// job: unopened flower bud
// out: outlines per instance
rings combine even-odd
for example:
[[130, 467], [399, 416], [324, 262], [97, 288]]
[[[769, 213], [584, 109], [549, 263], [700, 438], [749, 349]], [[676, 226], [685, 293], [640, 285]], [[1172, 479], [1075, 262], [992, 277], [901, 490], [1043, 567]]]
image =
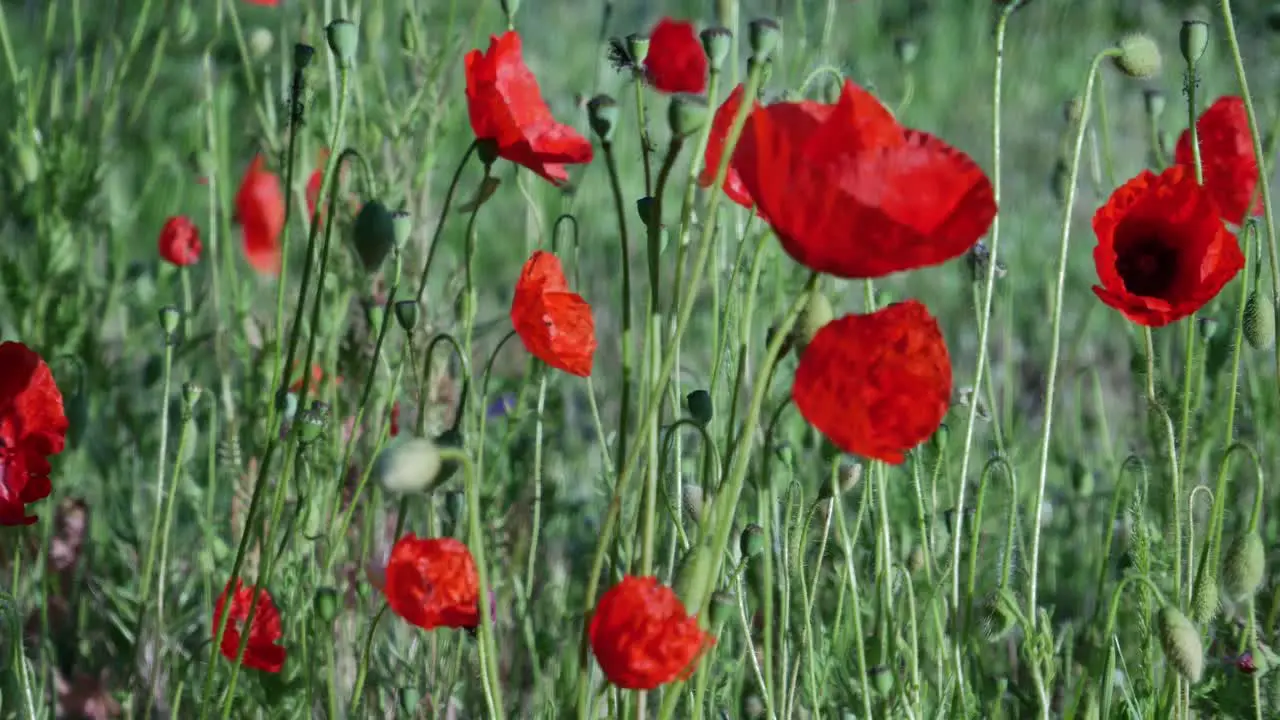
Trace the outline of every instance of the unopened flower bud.
[[1131, 77], [1139, 79], [1148, 79], [1159, 74], [1161, 67], [1161, 54], [1157, 45], [1151, 37], [1144, 33], [1130, 33], [1122, 38], [1118, 44], [1119, 54], [1115, 60], [1116, 64], [1122, 72]]
[[1198, 683], [1202, 677], [1204, 666], [1203, 648], [1199, 632], [1187, 617], [1174, 606], [1166, 606], [1160, 610], [1157, 620], [1157, 629], [1162, 648], [1171, 666], [1192, 684]]
[[405, 52], [411, 54], [417, 51], [418, 43], [418, 38], [414, 18], [410, 10], [406, 10], [402, 16], [401, 22], [400, 33], [401, 49]]
[[192, 382], [185, 382], [182, 387], [182, 398], [185, 406], [188, 412], [193, 410], [200, 397], [202, 390], [200, 386]]
[[352, 240], [353, 247], [366, 272], [372, 273], [378, 270], [391, 250], [396, 247], [397, 233], [397, 225], [392, 214], [385, 205], [375, 199], [364, 204], [358, 213], [354, 221]]
[[442, 460], [438, 447], [431, 439], [414, 437], [395, 441], [383, 450], [376, 458], [372, 471], [373, 476], [381, 486], [389, 492], [399, 494], [423, 492], [434, 484], [442, 468]]
[[1255, 289], [1250, 294], [1245, 304], [1243, 319], [1243, 333], [1250, 346], [1256, 349], [1261, 350], [1270, 348], [1274, 342], [1276, 329], [1275, 310], [1271, 300], [1261, 296]]
[[1249, 532], [1238, 537], [1227, 550], [1223, 567], [1223, 578], [1224, 588], [1232, 599], [1242, 600], [1253, 596], [1262, 584], [1265, 576], [1266, 554], [1262, 539], [1257, 532]]
[[742, 532], [740, 538], [740, 550], [743, 557], [748, 558], [752, 558], [757, 557], [764, 552], [765, 546], [765, 535], [762, 527], [754, 523], [746, 526]]
[[760, 62], [768, 61], [777, 47], [781, 36], [781, 28], [775, 20], [767, 18], [760, 18], [750, 22], [748, 28], [748, 39], [753, 58]]
[[619, 118], [619, 108], [615, 100], [610, 96], [602, 94], [594, 97], [587, 103], [589, 125], [593, 131], [600, 139], [602, 143], [610, 143]]
[[722, 67], [731, 49], [732, 34], [728, 29], [721, 27], [710, 27], [703, 30], [700, 34], [701, 42], [708, 61], [710, 72], [718, 72]]
[[736, 606], [736, 599], [732, 592], [724, 591], [717, 591], [712, 594], [710, 606], [710, 615], [711, 627], [716, 629], [723, 628], [732, 616]]
[[1179, 36], [1179, 44], [1180, 50], [1188, 66], [1194, 66], [1203, 56], [1207, 49], [1208, 41], [1208, 24], [1200, 20], [1187, 20], [1182, 23]]
[[315, 611], [319, 619], [325, 623], [332, 623], [336, 618], [338, 614], [339, 604], [339, 599], [337, 591], [328, 587], [322, 587], [316, 590], [313, 601]]
[[710, 423], [713, 418], [713, 409], [712, 398], [706, 390], [698, 389], [689, 393], [686, 398], [686, 403], [691, 416], [695, 422], [704, 426]]
[[815, 291], [810, 294], [803, 311], [797, 321], [792, 336], [792, 343], [798, 354], [802, 354], [807, 345], [820, 330], [832, 321], [834, 314], [830, 303], [822, 293]]
[[1209, 342], [1216, 336], [1219, 329], [1219, 323], [1216, 319], [1209, 317], [1200, 317], [1197, 322], [1198, 332], [1202, 342]]
[[272, 50], [274, 43], [274, 36], [270, 30], [262, 27], [258, 27], [251, 30], [247, 39], [247, 43], [250, 55], [255, 59], [260, 60], [266, 57]]
[[330, 23], [326, 28], [326, 38], [329, 46], [337, 61], [339, 67], [343, 69], [350, 69], [354, 64], [359, 38], [358, 30], [354, 24], [344, 19], [339, 19]]

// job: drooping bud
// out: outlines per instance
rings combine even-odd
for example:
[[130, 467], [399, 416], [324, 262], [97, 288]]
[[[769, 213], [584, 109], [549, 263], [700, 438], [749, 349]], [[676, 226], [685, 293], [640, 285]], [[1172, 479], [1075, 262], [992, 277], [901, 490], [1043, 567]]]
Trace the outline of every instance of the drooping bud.
[[352, 240], [353, 247], [364, 269], [370, 273], [376, 272], [396, 245], [397, 235], [397, 226], [392, 214], [385, 205], [376, 200], [371, 200], [362, 206], [354, 221]]
[[1180, 50], [1188, 66], [1194, 66], [1203, 56], [1207, 49], [1209, 36], [1207, 23], [1200, 20], [1187, 20], [1182, 23], [1179, 36], [1179, 44]]
[[713, 405], [711, 396], [706, 390], [698, 389], [689, 393], [686, 397], [686, 404], [693, 420], [699, 424], [704, 426], [710, 423], [713, 418]]
[[376, 458], [372, 471], [373, 478], [388, 492], [400, 494], [422, 492], [433, 485], [441, 471], [442, 459], [437, 445], [431, 439], [414, 437], [395, 441], [383, 450]]
[[731, 617], [736, 607], [736, 599], [733, 593], [726, 591], [717, 591], [712, 594], [710, 606], [710, 613], [711, 627], [718, 630], [724, 627]]
[[1197, 322], [1198, 332], [1202, 342], [1208, 343], [1216, 336], [1219, 329], [1219, 323], [1216, 319], [1209, 317], [1200, 317]]
[[1220, 601], [1218, 583], [1210, 572], [1203, 572], [1196, 583], [1192, 600], [1191, 612], [1193, 622], [1203, 626], [1213, 621], [1219, 611]]
[[589, 124], [592, 130], [603, 143], [611, 143], [619, 116], [619, 108], [615, 100], [610, 96], [602, 94], [594, 97], [587, 103]]
[[354, 64], [359, 38], [359, 34], [355, 25], [346, 19], [339, 19], [330, 23], [326, 28], [326, 38], [329, 46], [337, 61], [339, 67], [343, 69], [350, 69]]
[[1198, 683], [1202, 677], [1204, 666], [1203, 648], [1199, 632], [1187, 617], [1174, 606], [1168, 605], [1160, 610], [1157, 619], [1157, 629], [1162, 648], [1171, 666], [1188, 681], [1193, 684]]
[[1253, 349], [1263, 350], [1271, 347], [1275, 340], [1275, 309], [1271, 301], [1263, 298], [1254, 289], [1247, 299], [1243, 317], [1243, 334]]
[[701, 487], [692, 483], [687, 483], [682, 486], [681, 500], [684, 512], [688, 520], [696, 526], [701, 523], [703, 512], [706, 506], [704, 493]]
[[1144, 33], [1136, 32], [1124, 36], [1118, 43], [1119, 54], [1115, 59], [1116, 66], [1128, 76], [1139, 79], [1146, 79], [1151, 78], [1159, 74], [1162, 63], [1161, 54], [1158, 46], [1150, 36]]
[[1236, 538], [1228, 549], [1224, 559], [1223, 574], [1224, 589], [1232, 599], [1242, 600], [1253, 596], [1261, 585], [1265, 577], [1266, 554], [1262, 539], [1257, 532], [1249, 532]]

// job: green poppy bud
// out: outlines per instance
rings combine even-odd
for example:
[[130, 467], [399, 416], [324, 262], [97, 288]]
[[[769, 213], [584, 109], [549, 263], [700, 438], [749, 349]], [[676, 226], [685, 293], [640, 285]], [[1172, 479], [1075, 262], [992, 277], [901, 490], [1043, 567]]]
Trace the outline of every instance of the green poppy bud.
[[1130, 33], [1122, 38], [1118, 44], [1119, 54], [1115, 59], [1116, 66], [1128, 76], [1138, 79], [1147, 79], [1158, 75], [1161, 69], [1162, 61], [1161, 54], [1158, 46], [1150, 36], [1144, 33]]
[[1226, 552], [1223, 570], [1223, 578], [1224, 588], [1232, 599], [1242, 600], [1253, 596], [1261, 585], [1265, 577], [1266, 554], [1262, 539], [1257, 532], [1249, 532], [1235, 539]]
[[711, 396], [706, 390], [698, 389], [689, 393], [686, 398], [686, 404], [692, 418], [699, 424], [704, 426], [710, 423], [713, 417], [713, 406]]
[[373, 478], [387, 491], [396, 494], [423, 492], [435, 485], [443, 465], [438, 446], [429, 438], [413, 438], [398, 439], [387, 446], [376, 458], [372, 471]]
[[310, 45], [302, 43], [296, 43], [294, 46], [294, 70], [305, 70], [312, 63], [315, 53], [315, 48]]
[[1204, 572], [1197, 583], [1193, 594], [1191, 611], [1193, 621], [1201, 625], [1207, 625], [1216, 617], [1220, 605], [1219, 588], [1216, 579], [1208, 572]]
[[1262, 350], [1270, 348], [1275, 340], [1275, 309], [1272, 302], [1260, 296], [1257, 290], [1253, 290], [1247, 299], [1243, 317], [1243, 333], [1245, 338], [1254, 349]]
[[711, 627], [717, 632], [727, 624], [732, 617], [736, 607], [736, 599], [733, 593], [725, 591], [717, 591], [712, 594], [710, 606], [710, 613]]
[[158, 319], [160, 326], [166, 337], [166, 342], [171, 344], [176, 343], [177, 337], [177, 333], [182, 317], [181, 311], [176, 307], [168, 304], [160, 309], [158, 315]]
[[313, 600], [314, 609], [318, 618], [325, 623], [331, 623], [337, 618], [339, 610], [339, 598], [336, 590], [328, 587], [322, 587], [316, 590]]
[[1204, 666], [1203, 648], [1199, 632], [1187, 617], [1174, 606], [1166, 606], [1159, 611], [1157, 622], [1157, 628], [1161, 646], [1171, 666], [1188, 681], [1193, 684], [1198, 683], [1202, 677]]
[[376, 199], [364, 204], [355, 218], [352, 236], [352, 244], [357, 256], [365, 270], [370, 273], [376, 272], [396, 245], [397, 235], [397, 224], [388, 208]]
[[743, 557], [750, 558], [757, 557], [763, 553], [765, 549], [765, 537], [763, 527], [753, 523], [746, 526], [742, 532], [740, 538], [740, 549]]

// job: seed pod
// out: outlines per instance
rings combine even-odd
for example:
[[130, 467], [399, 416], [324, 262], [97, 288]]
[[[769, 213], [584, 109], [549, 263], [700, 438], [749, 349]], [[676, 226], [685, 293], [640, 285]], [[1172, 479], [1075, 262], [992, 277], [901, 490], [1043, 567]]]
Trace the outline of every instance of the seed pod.
[[1204, 667], [1204, 657], [1203, 648], [1198, 630], [1184, 614], [1171, 604], [1161, 609], [1157, 618], [1157, 628], [1162, 648], [1172, 667], [1192, 684], [1200, 682]]
[[1202, 626], [1208, 625], [1217, 615], [1219, 608], [1219, 589], [1217, 581], [1210, 572], [1203, 572], [1200, 581], [1196, 583], [1192, 606], [1192, 620]]
[[1275, 339], [1275, 310], [1272, 303], [1261, 297], [1255, 289], [1247, 298], [1243, 319], [1243, 334], [1253, 349], [1263, 350], [1271, 347]]
[[742, 532], [740, 539], [740, 549], [743, 556], [750, 558], [758, 556], [764, 551], [765, 540], [763, 528], [755, 524], [749, 524]]
[[1261, 585], [1265, 574], [1265, 549], [1262, 540], [1257, 532], [1249, 532], [1236, 538], [1227, 550], [1223, 572], [1224, 587], [1231, 598], [1241, 600], [1252, 597]]

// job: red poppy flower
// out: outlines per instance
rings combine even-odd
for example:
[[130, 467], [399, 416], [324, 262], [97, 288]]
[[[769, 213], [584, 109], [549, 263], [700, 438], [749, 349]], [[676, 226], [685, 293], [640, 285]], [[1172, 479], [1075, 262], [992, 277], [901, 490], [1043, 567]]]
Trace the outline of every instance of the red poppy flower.
[[1176, 164], [1157, 176], [1146, 170], [1119, 188], [1094, 215], [1093, 226], [1098, 242], [1093, 254], [1100, 284], [1092, 288], [1101, 300], [1141, 326], [1161, 327], [1194, 313], [1214, 297], [1244, 267], [1244, 259], [1235, 237], [1226, 229], [1210, 190], [1197, 184], [1192, 168]]
[[[271, 673], [279, 673], [286, 659], [286, 649], [278, 644], [282, 636], [280, 613], [266, 588], [258, 588], [255, 601], [253, 589], [238, 578], [236, 582], [236, 589], [231, 599], [230, 615], [219, 650], [228, 659], [234, 662], [238, 654], [245, 622], [249, 617], [250, 608], [255, 605], [252, 622], [248, 628], [249, 636], [243, 659], [245, 666]], [[213, 637], [216, 638], [218, 627], [221, 623], [230, 585], [229, 583], [217, 600], [213, 620]]]
[[748, 119], [733, 161], [744, 187], [769, 222], [788, 254], [810, 269], [844, 278], [875, 278], [902, 271], [940, 264], [965, 252], [986, 232], [996, 213], [992, 187], [982, 170], [967, 156], [932, 135], [902, 127], [873, 96], [847, 81], [837, 104], [825, 114], [810, 102], [780, 103], [755, 110]]
[[168, 219], [162, 229], [158, 241], [158, 252], [162, 258], [173, 265], [181, 267], [193, 265], [198, 261], [202, 248], [198, 229], [190, 219], [184, 216], [175, 216]]
[[[730, 94], [714, 115], [703, 167], [698, 180], [700, 186], [709, 187], [714, 182], [731, 126], [740, 107], [745, 90], [741, 83]], [[786, 121], [798, 128], [815, 128], [830, 116], [835, 106], [811, 101], [802, 101], [795, 103], [781, 103], [771, 106], [771, 111], [787, 117]], [[739, 155], [744, 152], [744, 146], [740, 141], [735, 150], [734, 159], [729, 166], [723, 188], [727, 196], [736, 203], [748, 209], [755, 208], [755, 202], [744, 185], [736, 169]], [[763, 106], [757, 101], [753, 101], [753, 111]]]
[[548, 365], [577, 376], [586, 377], [591, 374], [597, 344], [591, 307], [580, 295], [569, 291], [560, 261], [554, 254], [536, 250], [526, 263], [516, 287], [511, 312], [513, 326], [528, 351]]
[[795, 376], [792, 393], [795, 405], [805, 419], [843, 451], [893, 464], [903, 463], [904, 453], [932, 435], [939, 427], [949, 407], [952, 385], [952, 371], [946, 344], [937, 323], [923, 304], [909, 299], [865, 315], [850, 314], [835, 320], [820, 329], [803, 351]]
[[699, 94], [705, 91], [707, 85], [708, 59], [692, 23], [663, 18], [659, 21], [650, 34], [650, 42], [644, 65], [645, 76], [651, 86], [663, 93], [684, 93]]
[[385, 569], [384, 594], [391, 609], [409, 623], [427, 630], [439, 627], [469, 628], [479, 624], [479, 582], [477, 569], [471, 554], [464, 544], [453, 538], [419, 538], [411, 533], [395, 542]]
[[[1252, 201], [1254, 215], [1262, 211], [1261, 197], [1254, 197], [1259, 181], [1259, 166], [1255, 155], [1244, 102], [1241, 97], [1227, 96], [1218, 99], [1200, 115], [1196, 125], [1200, 147], [1204, 184], [1218, 206], [1223, 219], [1237, 225], [1242, 224]], [[1175, 163], [1194, 169], [1190, 130], [1184, 130], [1175, 147]]]
[[[314, 390], [320, 387], [327, 376], [319, 364], [313, 364], [311, 368], [311, 378], [310, 389]], [[289, 387], [290, 392], [297, 393], [302, 389], [304, 378], [300, 374]], [[342, 381], [341, 376], [329, 376], [334, 385], [339, 385]]]
[[589, 163], [593, 156], [592, 144], [573, 128], [556, 121], [543, 99], [536, 79], [523, 61], [520, 35], [511, 31], [492, 39], [487, 54], [475, 49], [464, 58], [470, 122], [475, 136], [494, 145], [498, 156], [523, 166], [556, 184], [564, 183], [569, 177], [563, 165]]
[[699, 627], [696, 617], [690, 617], [676, 593], [653, 577], [624, 576], [623, 580], [601, 595], [590, 621], [589, 640], [596, 659], [608, 680], [622, 689], [650, 690], [675, 680], [687, 678], [693, 671], [701, 654], [715, 643], [715, 639]]
[[279, 240], [285, 222], [285, 200], [278, 176], [264, 169], [264, 158], [257, 154], [248, 168], [235, 198], [236, 216], [241, 226], [243, 247], [247, 260], [254, 269], [261, 273], [279, 274], [282, 255]]
[[275, 7], [279, 5], [279, 0], [246, 0], [247, 4], [255, 5], [271, 7]]
[[62, 397], [48, 366], [38, 354], [21, 342], [0, 342], [0, 526], [31, 525], [38, 518], [26, 515], [25, 505], [44, 499], [51, 491], [49, 457], [63, 451], [68, 424], [64, 411]]
[[400, 418], [401, 410], [399, 402], [395, 402], [391, 408], [389, 422], [389, 437], [397, 437], [400, 431]]
[[322, 209], [319, 215], [316, 214], [317, 207], [320, 202], [320, 195], [322, 188], [324, 171], [330, 152], [326, 149], [322, 149], [319, 155], [317, 166], [309, 178], [305, 190], [306, 199], [308, 204], [308, 217], [316, 217], [317, 224], [323, 224], [324, 218], [324, 210]]

